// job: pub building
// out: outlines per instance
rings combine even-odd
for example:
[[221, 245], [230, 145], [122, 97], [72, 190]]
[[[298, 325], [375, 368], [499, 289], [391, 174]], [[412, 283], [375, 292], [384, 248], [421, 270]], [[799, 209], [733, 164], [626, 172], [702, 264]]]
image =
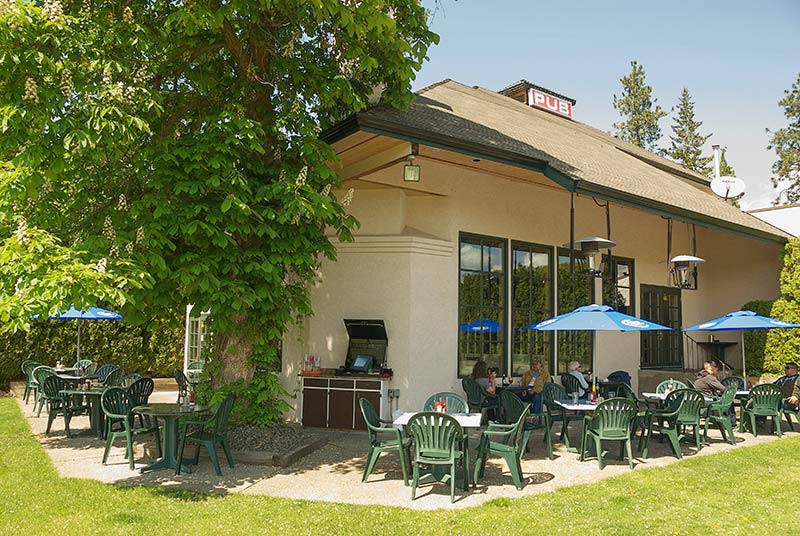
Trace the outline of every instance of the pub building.
[[[741, 308], [747, 301], [777, 299], [781, 252], [788, 234], [736, 208], [711, 192], [709, 178], [574, 119], [575, 100], [522, 79], [498, 92], [447, 79], [418, 91], [416, 100], [405, 112], [381, 105], [347, 118], [322, 134], [340, 159], [341, 197], [352, 187], [354, 196], [348, 209], [361, 224], [352, 243], [337, 243], [337, 261], [322, 260], [320, 276], [310, 291], [314, 314], [284, 338], [280, 378], [287, 391], [299, 395], [286, 400], [293, 407], [286, 418], [314, 427], [363, 428], [357, 398], [367, 396], [385, 419], [396, 411], [420, 411], [429, 395], [445, 390], [462, 394], [461, 381], [480, 359], [517, 380], [537, 356], [557, 379], [573, 359], [589, 369], [595, 344], [594, 377], [601, 378], [618, 369], [630, 372], [634, 390], [646, 390], [665, 377], [683, 377], [699, 369], [707, 351], [678, 329]], [[623, 312], [673, 327], [676, 331], [635, 333], [539, 332], [522, 327], [590, 303], [605, 303]], [[581, 250], [583, 237], [598, 237], [615, 244], [613, 249]], [[741, 368], [738, 345], [724, 348], [725, 361]], [[667, 261], [683, 254], [699, 260], [685, 267]], [[303, 371], [307, 355], [316, 356], [319, 371]], [[719, 339], [736, 343], [736, 335], [721, 335]], [[346, 321], [368, 321], [367, 329]], [[476, 322], [485, 329], [465, 329]]]

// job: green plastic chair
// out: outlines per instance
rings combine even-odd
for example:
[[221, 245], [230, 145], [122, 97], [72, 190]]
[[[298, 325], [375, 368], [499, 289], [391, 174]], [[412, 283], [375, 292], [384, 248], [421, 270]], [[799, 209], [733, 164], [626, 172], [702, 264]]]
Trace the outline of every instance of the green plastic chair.
[[473, 481], [477, 484], [478, 480], [484, 476], [487, 458], [491, 454], [501, 456], [505, 461], [511, 473], [513, 482], [518, 490], [522, 490], [522, 471], [520, 462], [526, 441], [524, 428], [531, 405], [523, 402], [519, 415], [513, 424], [492, 424], [481, 434], [476, 456]]
[[56, 375], [50, 375], [45, 378], [41, 388], [43, 395], [43, 400], [46, 401], [48, 409], [48, 420], [45, 435], [49, 435], [52, 424], [58, 414], [63, 414], [66, 437], [71, 437], [69, 425], [72, 417], [77, 414], [80, 414], [88, 410], [88, 406], [71, 404], [72, 397], [61, 392], [69, 387], [67, 382]]
[[496, 412], [498, 408], [497, 398], [489, 395], [487, 391], [471, 377], [462, 378], [462, 387], [467, 397], [468, 406], [470, 412], [478, 412], [482, 413], [482, 418], [481, 422], [485, 422], [488, 417], [488, 413], [492, 411]]
[[722, 378], [721, 383], [727, 387], [731, 386], [731, 385], [735, 386], [736, 390], [742, 390], [742, 391], [746, 389], [746, 383], [744, 377], [732, 376]]
[[733, 433], [731, 419], [731, 413], [737, 389], [735, 382], [731, 382], [728, 386], [719, 399], [708, 406], [705, 415], [705, 420], [703, 440], [704, 445], [708, 442], [708, 431], [709, 423], [717, 424], [724, 440], [728, 440], [732, 445], [736, 445], [736, 439]]
[[33, 375], [33, 371], [42, 364], [32, 360], [25, 360], [21, 366], [22, 371], [25, 376], [26, 382], [23, 397], [26, 405], [28, 404], [30, 395], [32, 392], [34, 395], [34, 402], [37, 398], [36, 394], [38, 385]]
[[[149, 401], [149, 397], [152, 393], [154, 389], [154, 382], [151, 378], [147, 378], [135, 373], [128, 376], [138, 375], [140, 378], [124, 387], [131, 399], [132, 406], [148, 405]], [[138, 414], [140, 424], [141, 428], [152, 428], [151, 422], [157, 422], [155, 417], [152, 418], [148, 415]]]
[[568, 435], [568, 426], [571, 419], [577, 419], [578, 417], [576, 413], [567, 410], [554, 402], [557, 400], [565, 400], [567, 396], [563, 386], [551, 382], [544, 385], [542, 395], [543, 407], [545, 408], [550, 424], [560, 421], [562, 424], [559, 439], [564, 442], [565, 446], [569, 449], [570, 447]]
[[461, 396], [455, 393], [449, 392], [439, 392], [429, 397], [424, 404], [424, 411], [434, 411], [436, 402], [444, 400], [446, 403], [446, 408], [448, 413], [468, 413], [469, 409], [467, 401]]
[[640, 428], [643, 435], [646, 431], [647, 402], [639, 398], [630, 386], [626, 384], [620, 384], [617, 389], [617, 395], [618, 397], [627, 399], [634, 403], [637, 410], [637, 414], [634, 420], [631, 430], [631, 438], [633, 439]]
[[178, 389], [178, 400], [180, 401], [181, 394], [186, 392], [189, 388], [189, 384], [188, 380], [186, 376], [181, 369], [173, 369], [173, 376], [176, 381]]
[[86, 372], [90, 366], [94, 365], [93, 361], [88, 359], [83, 359], [74, 363], [72, 366], [74, 368], [81, 372], [82, 375], [88, 375]]
[[[794, 431], [794, 428], [791, 417], [793, 415], [800, 425], [800, 406], [798, 409], [794, 409], [788, 408], [784, 405], [783, 409], [783, 413], [791, 430]], [[783, 399], [782, 404], [786, 404], [788, 401], [788, 399]]]
[[[235, 394], [231, 393], [223, 401], [212, 416], [205, 420], [186, 420], [183, 424], [183, 430], [178, 452], [178, 460], [182, 463], [184, 449], [187, 442], [196, 444], [196, 449], [192, 465], [198, 465], [199, 459], [200, 447], [204, 446], [207, 450], [215, 469], [217, 476], [222, 476], [216, 449], [218, 444], [222, 447], [230, 469], [235, 467], [227, 437], [228, 420], [235, 401]], [[177, 463], [176, 476], [181, 473], [181, 463]], [[193, 432], [187, 432], [191, 426], [197, 427]]]
[[582, 388], [578, 379], [574, 376], [570, 374], [562, 374], [560, 379], [563, 387], [567, 396], [565, 398], [569, 397], [573, 393], [579, 393]]
[[686, 389], [679, 389], [668, 394], [664, 402], [665, 409], [648, 411], [648, 432], [644, 440], [644, 448], [643, 457], [647, 459], [649, 442], [655, 428], [661, 436], [667, 435], [674, 453], [678, 460], [682, 458], [679, 442], [683, 435], [679, 432], [683, 427], [693, 426], [695, 445], [698, 450], [701, 448], [699, 428], [701, 411], [705, 405], [704, 395], [694, 390]]
[[[548, 458], [553, 459], [552, 443], [550, 432], [550, 421], [547, 412], [537, 413], [530, 413], [531, 405], [524, 402], [514, 393], [507, 391], [502, 391], [499, 398], [502, 418], [501, 423], [507, 425], [513, 425], [519, 420], [520, 416], [524, 416], [522, 444], [524, 448], [519, 451], [520, 461], [523, 453], [529, 451], [529, 439], [534, 430], [544, 430], [545, 442], [548, 448]], [[536, 421], [531, 421], [532, 417]]]
[[122, 379], [125, 374], [124, 370], [120, 368], [116, 368], [107, 374], [105, 378], [102, 382], [105, 386], [110, 387], [123, 387], [122, 383]]
[[43, 391], [42, 387], [46, 378], [52, 376], [56, 376], [56, 371], [52, 367], [46, 366], [38, 366], [32, 371], [36, 382], [36, 394], [34, 410], [36, 411], [37, 417], [39, 417], [47, 399], [47, 395]]
[[380, 419], [375, 409], [367, 399], [359, 398], [359, 404], [362, 415], [367, 426], [370, 446], [367, 457], [361, 482], [366, 482], [374, 467], [381, 453], [385, 452], [398, 451], [404, 484], [409, 486], [408, 465], [411, 456], [410, 451], [411, 439], [403, 436], [401, 429], [391, 426], [392, 422]]
[[104, 392], [101, 397], [101, 406], [106, 417], [106, 436], [107, 440], [102, 463], [106, 465], [110, 449], [116, 437], [124, 437], [126, 441], [126, 457], [129, 461], [130, 470], [134, 470], [133, 449], [133, 436], [143, 433], [150, 433], [154, 431], [158, 450], [158, 457], [162, 456], [161, 444], [159, 431], [157, 427], [153, 430], [148, 429], [134, 430], [132, 409], [134, 405], [127, 391], [118, 387], [111, 387]]
[[142, 374], [133, 372], [135, 373], [130, 373], [123, 376], [120, 380], [120, 386], [126, 389], [139, 380], [145, 378]]
[[114, 364], [105, 364], [96, 369], [95, 374], [100, 382], [104, 382], [109, 374], [110, 374], [119, 367]]
[[463, 467], [463, 488], [466, 492], [469, 488], [469, 464], [467, 443], [464, 439], [463, 429], [453, 417], [444, 413], [432, 412], [423, 412], [413, 415], [410, 419], [406, 428], [413, 441], [414, 455], [412, 463], [413, 469], [413, 476], [411, 486], [411, 500], [415, 499], [419, 478], [421, 465], [432, 466], [449, 466], [450, 470], [449, 478], [451, 487], [451, 503], [455, 501], [455, 490], [456, 472], [459, 462]]
[[632, 427], [638, 412], [637, 404], [626, 398], [617, 397], [601, 402], [591, 414], [584, 417], [584, 432], [582, 438], [580, 461], [584, 461], [591, 447], [590, 438], [594, 440], [595, 451], [597, 455], [599, 470], [604, 468], [602, 441], [620, 441], [620, 460], [623, 460], [623, 446], [626, 450], [630, 469], [633, 469], [633, 460], [631, 444]]
[[763, 384], [754, 386], [751, 390], [742, 410], [742, 417], [740, 424], [739, 431], [743, 433], [749, 421], [751, 430], [754, 436], [757, 436], [756, 418], [760, 416], [765, 418], [771, 417], [775, 429], [778, 437], [782, 437], [781, 425], [782, 415], [782, 407], [783, 395], [780, 387], [773, 384]]
[[[677, 380], [671, 378], [666, 380], [661, 381], [657, 386], [655, 392], [660, 394], [665, 393], [669, 391], [671, 386], [673, 391], [680, 389], [685, 389], [690, 388], [686, 384], [678, 380]], [[693, 389], [693, 383], [691, 384]]]

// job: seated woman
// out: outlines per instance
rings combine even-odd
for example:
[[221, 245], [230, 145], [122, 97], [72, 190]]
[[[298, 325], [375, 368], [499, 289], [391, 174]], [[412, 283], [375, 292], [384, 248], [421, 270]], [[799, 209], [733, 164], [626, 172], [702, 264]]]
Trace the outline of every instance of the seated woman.
[[[486, 402], [496, 402], [496, 386], [495, 382], [496, 376], [496, 372], [488, 368], [487, 364], [484, 360], [480, 360], [475, 363], [471, 376], [475, 381], [479, 385], [482, 387], [482, 404]], [[494, 416], [490, 414], [489, 418], [493, 418]]]
[[541, 413], [542, 401], [542, 393], [545, 384], [550, 382], [551, 378], [549, 372], [542, 366], [541, 358], [533, 358], [530, 369], [523, 374], [521, 381], [521, 385], [528, 388], [519, 394], [523, 401], [528, 402], [532, 404], [532, 412], [537, 413]]
[[579, 398], [586, 399], [589, 390], [588, 377], [590, 375], [582, 373], [582, 365], [576, 361], [571, 361], [568, 365], [569, 374], [577, 379], [579, 383]]

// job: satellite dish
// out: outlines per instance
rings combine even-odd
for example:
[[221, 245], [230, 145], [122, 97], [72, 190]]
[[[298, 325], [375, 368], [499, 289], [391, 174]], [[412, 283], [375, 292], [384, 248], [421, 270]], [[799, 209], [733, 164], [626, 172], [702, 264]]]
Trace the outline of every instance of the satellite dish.
[[725, 199], [734, 198], [745, 192], [745, 183], [740, 179], [730, 176], [722, 176], [716, 178], [711, 181], [711, 190], [717, 195]]

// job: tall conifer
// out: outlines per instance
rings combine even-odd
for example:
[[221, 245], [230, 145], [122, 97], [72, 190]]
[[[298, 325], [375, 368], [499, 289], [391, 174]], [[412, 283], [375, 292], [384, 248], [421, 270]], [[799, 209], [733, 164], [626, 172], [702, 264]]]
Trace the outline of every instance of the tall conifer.
[[667, 156], [695, 172], [708, 176], [712, 174], [711, 164], [712, 156], [702, 157], [702, 146], [712, 134], [703, 135], [699, 131], [704, 122], [695, 120], [694, 105], [688, 89], [684, 86], [679, 100], [676, 115], [673, 119], [671, 141], [670, 146], [666, 152]]
[[644, 68], [635, 61], [631, 61], [632, 70], [629, 74], [620, 79], [623, 87], [621, 96], [613, 95], [613, 105], [624, 119], [620, 122], [613, 125], [616, 130], [616, 135], [626, 141], [652, 151], [657, 149], [656, 145], [661, 136], [661, 131], [657, 121], [668, 114], [657, 103], [657, 99], [652, 97], [652, 87], [646, 84]]

